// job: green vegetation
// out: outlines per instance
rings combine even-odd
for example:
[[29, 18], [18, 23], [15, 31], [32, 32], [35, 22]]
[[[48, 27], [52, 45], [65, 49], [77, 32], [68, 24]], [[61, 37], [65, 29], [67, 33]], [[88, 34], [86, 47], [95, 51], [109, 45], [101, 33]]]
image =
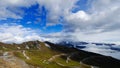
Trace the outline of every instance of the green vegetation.
[[18, 52], [14, 52], [14, 54], [15, 56], [20, 58], [24, 60], [26, 60], [26, 59], [23, 55], [21, 51], [16, 51]]
[[62, 68], [67, 66], [62, 66], [58, 64], [54, 61], [53, 62], [49, 62], [48, 59], [52, 57], [53, 55], [49, 53], [45, 53], [39, 50], [26, 50], [27, 57], [28, 56], [31, 58], [29, 60], [25, 59], [25, 58], [22, 53], [23, 52], [14, 52], [15, 56], [16, 56], [22, 59], [27, 62], [27, 63], [31, 65], [40, 67], [45, 68], [45, 67], [50, 68]]
[[[79, 62], [72, 60], [68, 60], [70, 61], [66, 62], [67, 58], [67, 55], [66, 58], [62, 58], [62, 55], [66, 55], [65, 54], [51, 49], [51, 48], [46, 47], [44, 43], [40, 42], [36, 44], [34, 42], [30, 42], [28, 43], [24, 43], [20, 45], [18, 44], [10, 45], [0, 46], [0, 50], [5, 51], [9, 51], [13, 52], [14, 56], [15, 56], [23, 60], [28, 64], [36, 67], [45, 68], [74, 68], [78, 67], [79, 68], [79, 67], [84, 68], [90, 68], [90, 67], [83, 65], [82, 66]], [[25, 55], [23, 53], [24, 50], [27, 57], [28, 56], [30, 59], [26, 59]], [[29, 46], [29, 49], [26, 48], [26, 45]], [[17, 48], [19, 47], [20, 49]], [[52, 59], [51, 61], [49, 60]]]
[[[29, 56], [30, 57], [30, 60], [26, 60], [25, 57], [23, 56], [22, 51], [21, 52], [14, 52], [15, 56], [19, 57], [20, 58], [26, 61], [28, 64], [34, 65], [34, 66], [48, 66], [49, 67], [49, 66], [58, 66], [58, 64], [55, 63], [55, 62], [52, 62], [50, 63], [47, 60], [52, 57], [53, 55], [58, 54], [56, 52], [52, 52], [51, 50], [48, 49], [47, 51], [47, 48], [46, 49], [45, 48], [43, 48], [44, 50], [26, 50], [26, 54], [27, 54], [27, 56]], [[46, 50], [44, 51], [44, 50]], [[49, 64], [48, 63], [49, 63]]]
[[54, 53], [50, 52], [52, 53], [48, 52], [50, 53], [43, 52], [39, 50], [26, 50], [27, 57], [28, 56], [31, 58], [29, 60], [25, 59], [25, 58], [22, 53], [23, 52], [14, 52], [15, 56], [16, 56], [24, 60], [25, 62], [26, 60], [26, 64], [27, 62], [30, 66], [31, 65], [43, 68], [69, 68], [80, 67], [85, 68], [89, 68], [91, 67], [83, 64], [80, 64], [79, 62], [71, 60], [67, 63], [66, 64], [66, 60], [60, 57], [55, 58], [53, 61], [49, 62], [48, 59], [49, 59], [57, 53], [52, 54]]

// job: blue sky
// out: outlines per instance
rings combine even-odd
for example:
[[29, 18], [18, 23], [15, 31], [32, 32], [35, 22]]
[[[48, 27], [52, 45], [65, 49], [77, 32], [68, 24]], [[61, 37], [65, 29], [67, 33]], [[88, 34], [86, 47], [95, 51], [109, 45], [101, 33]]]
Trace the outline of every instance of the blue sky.
[[[22, 19], [7, 18], [6, 20], [0, 20], [0, 23], [4, 24], [5, 23], [9, 23], [7, 24], [14, 23], [19, 24], [25, 26], [23, 27], [28, 27], [32, 29], [38, 29], [42, 31], [43, 33], [46, 32], [44, 33], [58, 32], [62, 30], [62, 25], [60, 24], [58, 24], [51, 26], [46, 27], [46, 23], [50, 21], [47, 20], [47, 15], [48, 11], [47, 10], [44, 6], [40, 6], [39, 4], [34, 4], [36, 5], [32, 5], [32, 6], [28, 8], [24, 7], [18, 7], [19, 10], [25, 13], [22, 15]], [[16, 13], [16, 14], [21, 15], [20, 13]], [[10, 9], [9, 9], [10, 11], [12, 10]]]
[[[7, 18], [6, 20], [0, 20], [0, 23], [6, 23], [10, 24], [10, 22], [13, 23], [19, 24], [25, 26], [23, 27], [28, 27], [32, 29], [38, 29], [42, 31], [44, 33], [59, 32], [63, 30], [63, 26], [64, 25], [60, 24], [62, 19], [58, 20], [59, 22], [60, 23], [50, 26], [46, 26], [46, 23], [50, 22], [49, 21], [47, 18], [49, 12], [50, 11], [46, 9], [45, 6], [43, 6], [39, 4], [35, 3], [37, 4], [32, 5], [29, 7], [17, 7], [17, 11], [18, 10], [25, 13], [21, 14], [20, 12], [16, 12], [12, 9], [14, 8], [8, 8], [8, 10], [9, 10], [16, 13], [17, 14], [23, 17], [22, 18], [22, 19]], [[70, 11], [74, 13], [80, 10], [85, 10], [86, 11], [88, 9], [89, 5], [87, 3], [88, 0], [81, 0], [75, 3], [77, 7], [74, 8]]]
[[[119, 4], [119, 0], [114, 1], [110, 0], [105, 0], [107, 1], [101, 0], [97, 0], [99, 1], [93, 0], [49, 0], [25, 0], [8, 0], [10, 1], [5, 0], [1, 0], [0, 3], [0, 24], [1, 28], [0, 33], [0, 37], [2, 37], [4, 34], [9, 35], [0, 39], [0, 41], [5, 42], [14, 42], [14, 40], [18, 40], [15, 42], [20, 42], [32, 40], [41, 40], [45, 39], [50, 40], [60, 40], [68, 38], [68, 39], [72, 39], [77, 41], [81, 41], [100, 42], [112, 42], [119, 43], [120, 38], [118, 37], [120, 28], [119, 26], [120, 24], [120, 19], [119, 21], [120, 16], [119, 9], [120, 9]], [[15, 33], [18, 31], [22, 31], [17, 33], [19, 33], [20, 34]], [[37, 39], [34, 39], [34, 37], [37, 37]], [[52, 38], [47, 38], [48, 36]]]

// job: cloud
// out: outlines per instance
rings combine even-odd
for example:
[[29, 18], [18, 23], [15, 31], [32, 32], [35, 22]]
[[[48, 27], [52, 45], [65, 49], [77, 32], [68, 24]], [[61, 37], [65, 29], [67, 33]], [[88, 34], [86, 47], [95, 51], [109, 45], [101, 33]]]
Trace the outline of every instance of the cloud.
[[44, 40], [54, 42], [54, 43], [57, 42], [64, 41], [62, 40], [67, 41], [68, 40], [79, 41], [75, 39], [77, 38], [75, 37], [74, 36], [72, 33], [66, 33], [62, 31], [60, 32], [54, 33], [44, 34], [43, 34], [40, 36], [44, 38]]
[[[44, 6], [45, 6], [45, 8], [49, 11], [48, 18], [48, 19], [52, 21], [52, 22], [55, 21], [54, 23], [58, 20], [59, 16], [62, 16], [68, 14], [70, 10], [74, 7], [74, 4], [78, 1], [76, 0], [71, 0], [73, 1], [67, 0], [48, 0], [50, 1], [46, 0], [11, 0], [13, 1], [9, 0], [10, 1], [6, 0], [0, 0], [0, 7], [1, 9], [0, 10], [4, 10], [4, 13], [2, 12], [0, 12], [2, 14], [5, 14], [0, 17], [3, 18], [2, 16], [4, 16], [4, 18], [16, 18], [14, 19], [22, 17], [18, 15], [13, 12], [12, 12], [7, 8], [15, 9], [15, 6], [17, 8], [21, 7], [25, 7], [28, 8], [32, 6], [33, 5], [38, 4], [41, 6], [39, 7]], [[14, 16], [7, 16], [5, 15], [10, 15], [10, 14]]]
[[[44, 6], [48, 11], [47, 20], [50, 21], [46, 24], [52, 24], [54, 25], [58, 23], [59, 23], [59, 18], [63, 16], [63, 17], [71, 12], [69, 11], [75, 6], [74, 4], [78, 1], [76, 0], [71, 0], [73, 1], [67, 0], [48, 0], [50, 1], [46, 0], [14, 0], [10, 1], [6, 0], [1, 0], [0, 3], [0, 9], [1, 7], [0, 12], [1, 10], [0, 15], [0, 19], [3, 20], [7, 20], [9, 18], [18, 19], [22, 19], [24, 14], [24, 11], [20, 9], [19, 8], [19, 7], [23, 7], [28, 8], [32, 6], [32, 5], [39, 4], [39, 7]], [[21, 25], [12, 25], [2, 24], [4, 25], [0, 25], [1, 26], [0, 30], [1, 28], [1, 32], [0, 34], [1, 38], [0, 41], [5, 42], [11, 43], [12, 42], [20, 43], [27, 40], [32, 40], [36, 38], [36, 39], [40, 39], [39, 35], [37, 34], [31, 29], [26, 28]], [[29, 24], [32, 22], [27, 22], [27, 24]], [[16, 13], [20, 13], [20, 14], [18, 14]], [[23, 15], [19, 15], [21, 14], [22, 14]], [[2, 35], [7, 35], [5, 36]], [[54, 36], [53, 39], [55, 38]], [[53, 25], [49, 25], [51, 26]], [[6, 29], [7, 28], [9, 29]], [[46, 39], [47, 41], [47, 38]]]
[[[50, 40], [51, 39], [54, 38], [55, 40], [58, 39], [63, 39], [67, 38], [77, 40], [91, 41], [102, 42], [119, 42], [120, 26], [119, 28], [120, 22], [120, 5], [119, 7], [120, 0], [114, 0], [116, 1], [110, 0], [93, 0], [87, 1], [90, 6], [90, 7], [87, 8], [87, 10], [77, 10], [78, 11], [73, 13], [72, 10], [76, 10], [74, 8], [79, 7], [77, 6], [81, 7], [80, 5], [76, 5], [76, 4], [79, 0], [43, 0], [7, 0], [0, 0], [0, 18], [1, 20], [5, 20], [8, 18], [19, 19], [23, 19], [24, 11], [20, 10], [17, 9], [20, 7], [24, 7], [28, 8], [32, 6], [32, 5], [39, 4], [39, 8], [41, 9], [41, 6], [44, 6], [47, 11], [47, 20], [46, 27], [58, 24], [62, 24], [64, 28], [63, 31], [56, 33], [48, 34], [44, 35], [45, 38], [49, 36], [49, 37], [51, 36]], [[11, 34], [6, 34], [6, 36], [11, 36]], [[63, 21], [61, 22], [60, 20], [62, 17]], [[21, 13], [19, 14], [15, 13], [17, 12]], [[32, 22], [27, 22], [28, 24]], [[22, 13], [23, 15], [21, 15]], [[22, 27], [23, 29], [23, 26]]]
[[75, 13], [73, 13], [67, 16], [66, 19], [69, 25], [70, 24], [74, 25], [73, 28], [75, 25], [75, 28], [80, 28], [80, 29], [85, 31], [94, 30], [92, 31], [97, 30], [102, 29], [101, 33], [103, 31], [108, 31], [113, 29], [114, 30], [119, 29], [119, 27], [116, 28], [117, 23], [119, 26], [120, 22], [119, 24], [120, 20], [119, 21], [120, 16], [120, 8], [118, 2], [120, 1], [116, 0], [114, 3], [112, 0], [108, 0], [104, 1], [105, 0], [96, 1], [94, 0], [92, 4], [91, 10], [90, 8], [89, 11], [86, 12], [86, 11], [81, 10]]
[[33, 22], [29, 21], [28, 20], [27, 24], [31, 24]]
[[94, 44], [86, 44], [88, 45], [84, 45], [82, 46], [87, 46], [81, 50], [83, 50], [91, 52], [97, 53], [108, 56], [111, 56], [117, 59], [120, 59], [120, 52], [116, 50], [112, 50], [111, 48], [116, 48], [114, 47], [118, 48], [120, 46], [118, 45], [108, 46], [104, 45], [100, 45], [98, 46]]
[[73, 41], [84, 41], [89, 42], [104, 43], [113, 43], [120, 44], [119, 39], [120, 41], [119, 34], [120, 36], [120, 31], [117, 31], [107, 32], [90, 34], [90, 31], [87, 35], [87, 33], [80, 32], [81, 31], [77, 30], [73, 32], [66, 31], [68, 32], [64, 31], [61, 31], [61, 32], [46, 34], [40, 36], [43, 37], [49, 41], [56, 42], [63, 41], [64, 40], [68, 41], [66, 40], [70, 41], [68, 40]]
[[49, 11], [48, 14], [47, 18], [49, 22], [48, 21], [48, 25], [50, 23], [55, 23], [52, 25], [59, 23], [60, 16], [61, 17], [63, 17], [69, 14], [73, 7], [75, 7], [75, 3], [79, 0], [71, 0], [73, 1], [69, 0], [48, 0], [50, 1], [46, 0], [37, 0], [37, 2], [41, 5], [45, 6], [45, 8]]
[[89, 15], [87, 14], [83, 11], [79, 11], [76, 13], [71, 14], [68, 18], [68, 20], [78, 19], [81, 20], [86, 21], [90, 19]]
[[[18, 11], [22, 11], [21, 12], [23, 11], [16, 9], [19, 7], [27, 7], [27, 8], [31, 6], [37, 2], [34, 0], [8, 0], [10, 1], [6, 0], [0, 0], [0, 19], [2, 20], [6, 20], [8, 18], [18, 19], [22, 19], [22, 16], [16, 13], [17, 12], [21, 13]], [[11, 11], [12, 10], [14, 11]], [[15, 13], [15, 11], [16, 11], [16, 12]]]
[[114, 1], [110, 0], [102, 0], [96, 1], [98, 0], [93, 0], [91, 4], [91, 9], [90, 7], [88, 11], [80, 10], [75, 13], [72, 13], [66, 16], [65, 15], [66, 24], [64, 25], [65, 29], [64, 31], [66, 32], [67, 31], [71, 32], [72, 35], [77, 38], [77, 40], [93, 41], [94, 43], [94, 41], [99, 42], [116, 42], [114, 41], [118, 42], [120, 40], [119, 37], [120, 32], [119, 34], [120, 29], [119, 24], [120, 26], [120, 19], [119, 21], [120, 15], [120, 7], [118, 3], [120, 2], [119, 0]]
[[42, 40], [42, 39], [36, 31], [29, 28], [26, 28], [21, 25], [13, 24], [2, 24], [4, 25], [0, 25], [0, 40], [1, 42], [10, 43], [20, 43], [33, 40]]

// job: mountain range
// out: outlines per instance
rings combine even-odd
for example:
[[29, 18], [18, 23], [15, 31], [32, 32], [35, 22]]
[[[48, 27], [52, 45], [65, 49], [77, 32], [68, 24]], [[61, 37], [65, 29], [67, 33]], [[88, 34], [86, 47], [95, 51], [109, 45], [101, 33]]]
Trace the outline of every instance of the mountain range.
[[[120, 62], [119, 58], [117, 58], [113, 56], [102, 53], [98, 53], [101, 52], [102, 50], [106, 50], [102, 52], [110, 53], [119, 52], [119, 45], [114, 44], [98, 43], [79, 42], [63, 41], [57, 43], [53, 43], [48, 41], [43, 42], [39, 41], [28, 41], [30, 42], [25, 42], [21, 44], [14, 44], [16, 43], [10, 44], [6, 44], [1, 42], [0, 45], [0, 68], [120, 68]], [[94, 50], [90, 50], [90, 48], [92, 49]]]

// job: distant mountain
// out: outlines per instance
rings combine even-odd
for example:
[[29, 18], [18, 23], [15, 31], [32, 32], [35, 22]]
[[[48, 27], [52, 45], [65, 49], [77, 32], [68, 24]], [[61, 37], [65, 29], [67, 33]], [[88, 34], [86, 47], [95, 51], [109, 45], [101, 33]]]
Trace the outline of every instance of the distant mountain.
[[[75, 48], [70, 46], [71, 47], [67, 47], [67, 45], [65, 46], [60, 46], [64, 44], [63, 43], [61, 44], [53, 44], [49, 42], [45, 42], [48, 44], [52, 46], [53, 48], [53, 49], [57, 50], [61, 52], [64, 52], [70, 54], [68, 53], [72, 53], [71, 59], [77, 61], [81, 61], [79, 62], [84, 63], [89, 65], [96, 66], [102, 68], [119, 68], [120, 66], [120, 60], [118, 60], [109, 56], [106, 56], [94, 53], [81, 50]], [[84, 44], [89, 44], [84, 42], [78, 42], [83, 45]], [[68, 42], [66, 43], [70, 45]]]
[[57, 45], [61, 44], [63, 46], [73, 47], [78, 49], [81, 50], [88, 51], [101, 54], [108, 56], [111, 56], [115, 58], [120, 59], [120, 45], [115, 44], [111, 43], [100, 43], [86, 42], [81, 42], [77, 41], [79, 42], [74, 41], [76, 42], [70, 41], [61, 41], [54, 44], [59, 44]]
[[110, 47], [115, 45], [117, 44], [109, 43], [98, 43], [86, 42], [74, 41], [61, 41], [54, 44], [60, 44], [64, 46], [73, 47], [77, 48], [78, 47], [79, 49], [79, 46], [85, 46], [83, 45], [93, 44], [99, 46], [103, 45], [107, 46], [111, 46]]

